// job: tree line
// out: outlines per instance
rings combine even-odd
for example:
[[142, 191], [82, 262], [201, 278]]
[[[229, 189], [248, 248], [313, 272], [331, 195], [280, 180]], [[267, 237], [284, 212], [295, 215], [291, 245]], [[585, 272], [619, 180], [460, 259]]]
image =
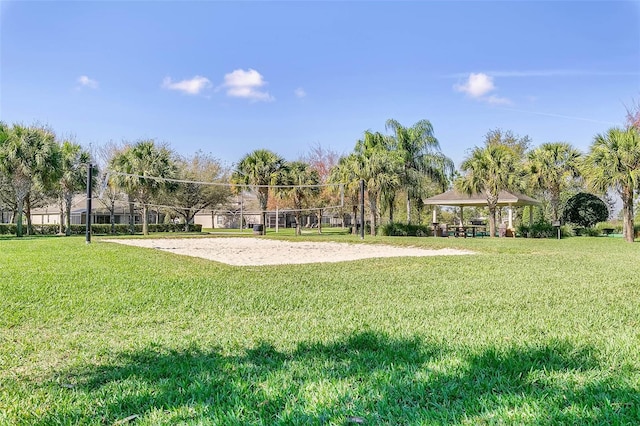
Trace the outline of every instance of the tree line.
[[296, 218], [296, 234], [301, 232], [302, 216], [315, 213], [320, 233], [324, 211], [339, 205], [347, 207], [354, 224], [359, 212], [359, 183], [364, 180], [366, 191], [366, 210], [373, 235], [385, 214], [389, 223], [397, 222], [399, 212], [407, 224], [422, 222], [425, 208], [422, 200], [451, 188], [467, 194], [482, 194], [486, 195], [490, 234], [495, 236], [498, 195], [502, 190], [517, 191], [544, 200], [546, 206], [544, 219], [555, 221], [561, 219], [563, 203], [579, 191], [590, 191], [606, 199], [609, 193], [616, 192], [622, 200], [623, 234], [626, 241], [634, 241], [634, 200], [640, 185], [640, 137], [638, 113], [629, 113], [626, 127], [615, 127], [595, 136], [587, 153], [582, 153], [567, 142], [548, 142], [533, 148], [529, 136], [521, 137], [508, 130], [494, 129], [485, 134], [483, 143], [470, 149], [457, 171], [452, 160], [443, 153], [430, 121], [421, 120], [411, 126], [405, 126], [393, 119], [387, 120], [384, 132], [366, 130], [350, 152], [342, 156], [316, 145], [306, 157], [291, 162], [267, 149], [259, 149], [244, 155], [232, 170], [225, 169], [218, 160], [201, 152], [185, 157], [152, 140], [141, 140], [134, 143], [109, 144], [92, 155], [80, 145], [68, 140], [59, 140], [51, 129], [41, 126], [8, 125], [0, 122], [0, 208], [12, 212], [12, 219], [18, 226], [18, 235], [22, 235], [22, 215], [26, 215], [29, 230], [31, 209], [39, 203], [57, 201], [60, 206], [60, 230], [69, 229], [72, 197], [86, 190], [86, 171], [89, 163], [100, 163], [102, 180], [101, 202], [111, 212], [112, 226], [116, 201], [124, 198], [129, 204], [132, 233], [135, 206], [141, 206], [144, 234], [148, 233], [148, 211], [151, 206], [161, 206], [169, 217], [180, 218], [187, 228], [198, 212], [228, 203], [233, 193], [249, 190], [256, 194], [262, 213], [262, 224], [266, 224], [266, 211], [274, 204], [291, 210]]

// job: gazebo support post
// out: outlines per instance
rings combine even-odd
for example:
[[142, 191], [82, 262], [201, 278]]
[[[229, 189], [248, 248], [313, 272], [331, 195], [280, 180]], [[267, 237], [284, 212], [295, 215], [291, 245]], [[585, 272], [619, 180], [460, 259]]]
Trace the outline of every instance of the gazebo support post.
[[508, 228], [511, 230], [513, 230], [513, 211], [512, 206], [513, 205], [509, 204], [508, 209]]

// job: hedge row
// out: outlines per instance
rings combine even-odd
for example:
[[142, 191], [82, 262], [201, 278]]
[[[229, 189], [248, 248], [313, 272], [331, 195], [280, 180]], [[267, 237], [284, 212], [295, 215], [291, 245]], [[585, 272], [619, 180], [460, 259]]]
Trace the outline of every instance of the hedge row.
[[[184, 232], [185, 224], [171, 224], [148, 224], [149, 232]], [[31, 234], [36, 235], [56, 235], [59, 231], [59, 225], [33, 225]], [[91, 230], [92, 234], [111, 234], [111, 224], [91, 224]], [[16, 224], [0, 224], [0, 235], [15, 235], [17, 232]], [[72, 235], [82, 235], [86, 233], [86, 225], [71, 225], [70, 230]], [[130, 225], [126, 224], [115, 224], [115, 234], [130, 234]], [[202, 225], [197, 224], [193, 225], [189, 226], [191, 232], [202, 232]], [[135, 233], [142, 233], [142, 225], [139, 224], [135, 226]], [[23, 227], [23, 233], [26, 233], [26, 223]]]

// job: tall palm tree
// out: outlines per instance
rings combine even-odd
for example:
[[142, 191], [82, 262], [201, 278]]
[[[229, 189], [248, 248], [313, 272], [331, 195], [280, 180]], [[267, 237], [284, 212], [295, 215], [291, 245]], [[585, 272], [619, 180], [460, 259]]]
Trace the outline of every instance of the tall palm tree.
[[177, 169], [172, 153], [166, 146], [157, 146], [154, 140], [142, 140], [133, 145], [126, 148], [112, 159], [111, 166], [118, 173], [117, 178], [119, 184], [132, 199], [142, 204], [143, 234], [148, 236], [148, 212], [150, 203], [161, 191], [171, 189], [172, 185], [168, 184], [164, 179], [175, 177]]
[[634, 242], [634, 214], [633, 209], [634, 193], [640, 184], [640, 132], [634, 127], [630, 126], [626, 129], [612, 128], [605, 133], [596, 135], [584, 163], [584, 172], [590, 185], [596, 190], [605, 192], [610, 189], [615, 189], [621, 197], [623, 205], [623, 235], [626, 241]]
[[366, 131], [363, 139], [358, 141], [355, 150], [356, 160], [355, 171], [358, 178], [364, 180], [368, 198], [370, 211], [371, 235], [375, 235], [379, 216], [378, 205], [381, 198], [389, 197], [385, 194], [397, 191], [401, 183], [400, 176], [402, 157], [398, 151], [388, 149], [390, 143], [389, 138], [377, 132]]
[[529, 153], [526, 168], [532, 187], [542, 191], [547, 194], [551, 204], [553, 221], [557, 221], [560, 217], [559, 212], [560, 198], [561, 194], [580, 174], [579, 168], [582, 154], [568, 143], [557, 142], [555, 143], [545, 143]]
[[500, 191], [517, 188], [521, 182], [522, 173], [514, 151], [507, 146], [492, 144], [482, 148], [475, 147], [469, 157], [465, 159], [461, 165], [461, 170], [465, 173], [455, 183], [458, 190], [470, 194], [485, 193], [489, 212], [490, 236], [494, 238], [496, 227], [496, 209]]
[[[53, 132], [41, 127], [27, 127], [20, 125], [14, 125], [9, 129], [5, 124], [0, 131], [0, 168], [10, 181], [15, 193], [17, 208], [17, 236], [23, 236], [22, 219], [25, 200], [34, 187], [44, 190], [50, 189], [60, 176], [60, 151]], [[31, 213], [27, 208], [27, 214]]]
[[270, 150], [260, 149], [247, 154], [241, 159], [232, 175], [231, 180], [233, 184], [253, 187], [258, 199], [262, 213], [261, 221], [263, 226], [263, 234], [266, 233], [266, 211], [268, 203], [269, 193], [269, 186], [272, 185], [277, 178], [278, 171], [282, 168], [285, 163], [285, 159]]
[[[440, 145], [433, 133], [433, 127], [429, 120], [421, 120], [410, 127], [405, 127], [392, 118], [386, 121], [386, 129], [390, 129], [394, 132], [393, 149], [398, 150], [402, 158], [402, 165], [400, 177], [402, 185], [406, 192], [407, 223], [411, 223], [411, 202], [423, 196], [422, 176], [427, 176], [437, 183], [445, 183], [452, 176], [455, 168], [454, 162], [440, 152]], [[392, 217], [392, 210], [389, 215]]]
[[74, 195], [86, 188], [86, 183], [87, 167], [90, 161], [90, 153], [82, 148], [79, 144], [68, 141], [64, 141], [61, 145], [61, 177], [59, 181], [60, 191], [60, 196], [64, 206], [64, 214], [66, 226], [65, 233], [67, 236], [71, 235], [71, 208]]
[[284, 197], [290, 197], [294, 210], [294, 214], [296, 218], [296, 235], [301, 235], [302, 212], [309, 200], [320, 193], [320, 189], [318, 185], [320, 180], [318, 172], [310, 168], [307, 163], [297, 161], [286, 164], [281, 168], [277, 178], [277, 183], [280, 187], [277, 190], [279, 196]]
[[[134, 174], [133, 160], [131, 157], [131, 152], [132, 146], [127, 144], [121, 148], [114, 150], [108, 164], [111, 171], [116, 172], [109, 176], [108, 186], [112, 188], [118, 188], [126, 194], [129, 207], [129, 233], [135, 234], [135, 200], [137, 188], [139, 180]], [[114, 196], [110, 201], [112, 206], [115, 202], [115, 195], [118, 191], [111, 192]], [[112, 233], [114, 229], [112, 214]]]

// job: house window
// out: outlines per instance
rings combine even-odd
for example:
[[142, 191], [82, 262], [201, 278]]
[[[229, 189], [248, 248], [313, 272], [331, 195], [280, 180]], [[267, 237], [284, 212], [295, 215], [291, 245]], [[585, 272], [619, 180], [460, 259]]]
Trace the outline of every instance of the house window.
[[220, 225], [224, 225], [225, 221], [224, 218], [225, 220], [224, 216], [217, 216], [217, 224]]

